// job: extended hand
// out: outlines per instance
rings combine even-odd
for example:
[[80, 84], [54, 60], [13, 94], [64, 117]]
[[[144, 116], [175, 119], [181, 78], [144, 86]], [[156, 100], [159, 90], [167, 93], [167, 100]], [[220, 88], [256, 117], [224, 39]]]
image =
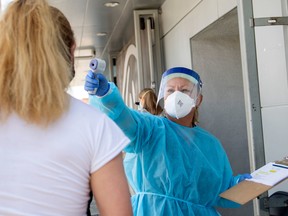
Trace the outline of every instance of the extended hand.
[[94, 73], [90, 70], [86, 76], [84, 88], [90, 95], [94, 95], [101, 96], [105, 95], [108, 91], [110, 86], [107, 80], [103, 74], [99, 73]]

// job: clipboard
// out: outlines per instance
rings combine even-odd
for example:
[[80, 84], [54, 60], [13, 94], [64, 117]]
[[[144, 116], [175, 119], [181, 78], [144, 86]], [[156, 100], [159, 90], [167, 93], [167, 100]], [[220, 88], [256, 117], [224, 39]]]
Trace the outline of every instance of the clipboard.
[[[243, 205], [267, 191], [282, 182], [288, 179], [288, 166], [286, 166], [287, 162], [288, 162], [288, 158], [287, 157], [282, 160], [270, 163], [269, 163], [258, 169], [251, 174], [253, 176], [253, 180], [245, 180], [236, 185], [220, 194], [220, 197], [233, 201], [242, 205]], [[265, 172], [265, 168], [269, 167], [271, 165], [275, 168], [274, 172], [269, 172], [267, 176], [264, 175], [259, 178], [260, 180], [257, 179], [257, 175], [255, 174], [261, 174], [264, 169]], [[276, 175], [277, 171], [277, 169], [281, 171], [280, 175]], [[274, 181], [269, 181], [272, 179]]]
[[240, 204], [243, 205], [250, 201], [251, 200], [258, 197], [258, 196], [272, 188], [274, 186], [269, 186], [264, 184], [258, 183], [252, 181], [248, 181], [244, 180], [238, 184], [222, 193], [219, 195], [222, 197]]

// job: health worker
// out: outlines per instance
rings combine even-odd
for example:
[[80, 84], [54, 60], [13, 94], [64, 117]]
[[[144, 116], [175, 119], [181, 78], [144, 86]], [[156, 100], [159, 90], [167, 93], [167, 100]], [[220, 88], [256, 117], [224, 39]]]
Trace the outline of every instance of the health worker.
[[182, 67], [176, 67], [168, 70], [162, 75], [158, 100], [164, 99], [164, 106], [166, 117], [144, 114], [131, 109], [126, 106], [115, 84], [107, 81], [103, 74], [94, 74], [90, 71], [86, 77], [85, 89], [90, 92], [97, 88], [96, 95], [90, 95], [90, 104], [106, 113], [122, 130], [130, 138], [131, 143], [124, 149], [126, 153], [124, 164], [126, 174], [129, 182], [135, 193], [132, 197], [133, 213], [137, 216], [195, 216], [214, 216], [219, 215], [215, 208], [220, 207], [232, 208], [241, 206], [218, 195], [246, 178], [251, 178], [250, 174], [234, 176], [227, 156], [219, 140], [210, 133], [197, 125], [197, 112], [202, 100], [202, 82], [199, 75], [193, 70]]

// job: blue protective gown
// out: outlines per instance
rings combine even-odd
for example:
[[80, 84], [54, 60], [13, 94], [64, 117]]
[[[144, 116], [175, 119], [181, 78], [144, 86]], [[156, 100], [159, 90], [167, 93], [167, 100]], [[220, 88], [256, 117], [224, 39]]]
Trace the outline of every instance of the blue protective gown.
[[117, 89], [113, 83], [110, 83], [110, 91], [106, 96], [99, 98], [96, 96], [90, 96], [90, 103], [94, 106], [99, 108], [115, 121], [118, 125], [130, 139], [131, 143], [125, 149], [126, 154], [124, 162], [125, 171], [130, 185], [136, 193], [132, 198], [132, 203], [134, 215], [139, 216], [209, 216], [220, 215], [214, 207], [237, 207], [240, 205], [219, 197], [220, 193], [235, 185], [239, 177], [233, 177], [231, 168], [226, 154], [220, 142], [212, 135], [198, 126], [191, 128], [179, 125], [163, 117], [154, 116], [150, 114], [140, 113], [126, 107]]

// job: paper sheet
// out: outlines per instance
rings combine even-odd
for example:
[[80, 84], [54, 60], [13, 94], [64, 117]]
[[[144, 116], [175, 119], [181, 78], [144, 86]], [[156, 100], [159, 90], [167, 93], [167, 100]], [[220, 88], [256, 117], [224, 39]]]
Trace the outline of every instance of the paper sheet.
[[251, 174], [253, 178], [251, 179], [246, 179], [246, 180], [264, 184], [269, 186], [273, 186], [275, 185], [282, 180], [288, 177], [288, 169], [286, 168], [274, 166], [274, 165], [278, 165], [273, 162], [271, 162], [269, 163], [255, 171]]

